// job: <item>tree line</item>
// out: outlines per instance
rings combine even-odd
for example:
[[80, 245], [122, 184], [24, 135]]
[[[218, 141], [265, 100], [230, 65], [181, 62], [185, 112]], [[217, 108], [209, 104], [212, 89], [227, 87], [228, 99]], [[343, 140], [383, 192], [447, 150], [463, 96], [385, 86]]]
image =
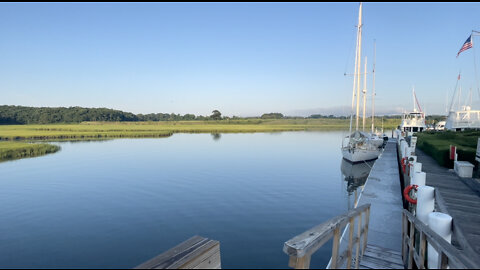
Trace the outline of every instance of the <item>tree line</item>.
[[78, 123], [86, 121], [103, 121], [107, 122], [140, 121], [163, 121], [208, 120], [237, 119], [249, 119], [253, 118], [270, 119], [295, 119], [299, 118], [306, 119], [330, 118], [341, 119], [346, 119], [346, 116], [339, 116], [314, 114], [308, 117], [293, 117], [285, 116], [280, 113], [266, 113], [259, 117], [243, 117], [233, 116], [233, 118], [222, 116], [220, 111], [214, 109], [211, 115], [207, 116], [188, 114], [183, 115], [172, 113], [163, 113], [135, 114], [118, 110], [103, 108], [65, 107], [32, 107], [20, 106], [2, 105], [0, 108], [0, 124], [39, 124], [62, 123]]

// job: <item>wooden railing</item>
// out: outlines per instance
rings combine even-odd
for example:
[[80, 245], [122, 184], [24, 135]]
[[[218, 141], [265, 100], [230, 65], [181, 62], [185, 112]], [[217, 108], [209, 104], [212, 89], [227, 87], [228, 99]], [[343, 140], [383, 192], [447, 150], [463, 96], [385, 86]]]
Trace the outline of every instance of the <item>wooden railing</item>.
[[[355, 259], [356, 269], [359, 265], [359, 259], [364, 253], [367, 243], [368, 229], [370, 209], [370, 204], [366, 204], [351, 210], [347, 213], [331, 219], [326, 222], [311, 229], [285, 242], [283, 250], [289, 257], [289, 266], [298, 269], [308, 269], [310, 265], [310, 261], [311, 255], [315, 252], [333, 237], [332, 255], [330, 268], [340, 268], [347, 259], [346, 268], [350, 270], [352, 262], [352, 250], [356, 247]], [[341, 232], [347, 224], [349, 224], [348, 247], [339, 257], [339, 252]], [[354, 238], [354, 230], [355, 220], [358, 216], [357, 229], [357, 233]], [[362, 222], [362, 214], [365, 213], [365, 222], [363, 226]], [[363, 242], [361, 238], [363, 235]]]
[[[412, 269], [414, 262], [418, 269], [426, 269], [426, 259], [427, 243], [431, 245], [438, 253], [438, 264], [434, 266], [429, 266], [427, 268], [446, 269], [447, 267], [459, 269], [474, 269], [479, 267], [466, 257], [457, 249], [436, 233], [407, 210], [403, 210], [402, 221], [402, 256], [404, 263], [408, 269]], [[415, 242], [416, 234], [419, 234], [419, 242]]]

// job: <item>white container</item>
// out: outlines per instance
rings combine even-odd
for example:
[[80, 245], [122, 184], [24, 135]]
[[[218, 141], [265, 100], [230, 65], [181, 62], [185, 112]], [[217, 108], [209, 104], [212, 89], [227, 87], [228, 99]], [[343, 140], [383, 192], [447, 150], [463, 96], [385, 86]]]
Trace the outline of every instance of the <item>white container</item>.
[[470, 178], [472, 177], [474, 165], [467, 161], [454, 161], [454, 170], [458, 176], [463, 177]]

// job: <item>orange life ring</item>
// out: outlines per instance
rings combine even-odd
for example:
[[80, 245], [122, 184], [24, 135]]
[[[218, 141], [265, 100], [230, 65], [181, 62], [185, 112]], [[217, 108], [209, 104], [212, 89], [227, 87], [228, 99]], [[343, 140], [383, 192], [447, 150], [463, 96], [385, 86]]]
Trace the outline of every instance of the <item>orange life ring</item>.
[[410, 185], [408, 186], [404, 189], [403, 194], [406, 200], [411, 203], [414, 204], [418, 203], [416, 202], [418, 201], [413, 199], [409, 196], [409, 192], [413, 189], [417, 190], [418, 186], [419, 185]]

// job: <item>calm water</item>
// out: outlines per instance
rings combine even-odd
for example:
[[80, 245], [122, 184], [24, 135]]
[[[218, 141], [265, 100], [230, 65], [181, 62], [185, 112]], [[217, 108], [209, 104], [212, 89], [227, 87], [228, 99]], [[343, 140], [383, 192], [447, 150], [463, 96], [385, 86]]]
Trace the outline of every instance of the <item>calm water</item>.
[[[347, 210], [351, 201], [346, 188], [351, 188], [341, 175], [341, 132], [284, 132], [286, 133], [223, 134], [215, 136], [208, 134], [176, 134], [169, 138], [155, 139], [122, 139], [98, 142], [59, 143], [63, 149], [58, 153], [40, 157], [0, 163], [0, 268], [50, 268], [69, 267], [132, 268], [196, 234], [221, 241], [222, 267], [227, 268], [288, 268], [288, 256], [281, 251], [286, 240]], [[312, 259], [312, 267], [325, 267], [330, 257], [331, 244], [327, 244]]]

